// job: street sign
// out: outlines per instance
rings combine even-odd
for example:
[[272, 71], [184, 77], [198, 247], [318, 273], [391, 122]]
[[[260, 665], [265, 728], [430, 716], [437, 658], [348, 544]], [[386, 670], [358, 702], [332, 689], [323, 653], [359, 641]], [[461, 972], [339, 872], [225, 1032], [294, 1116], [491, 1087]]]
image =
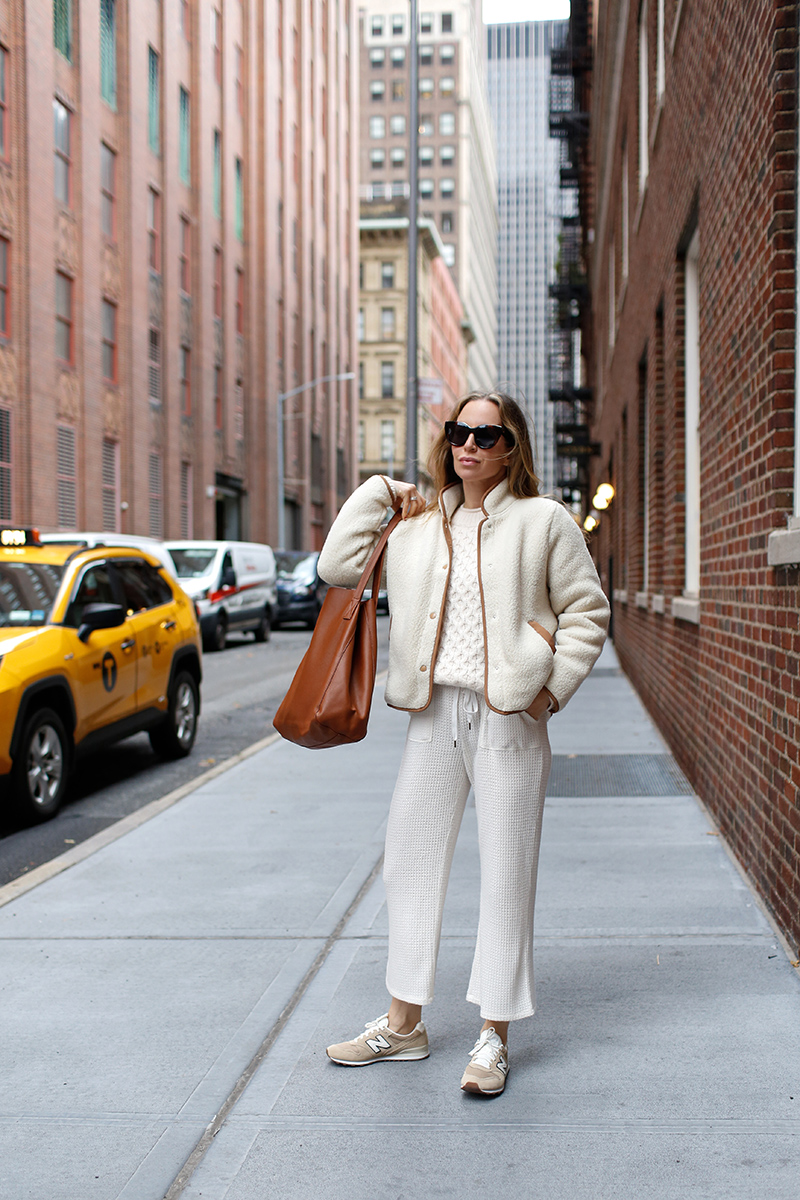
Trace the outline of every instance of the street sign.
[[417, 394], [419, 403], [429, 406], [438, 406], [442, 403], [443, 389], [443, 381], [438, 378], [418, 378]]

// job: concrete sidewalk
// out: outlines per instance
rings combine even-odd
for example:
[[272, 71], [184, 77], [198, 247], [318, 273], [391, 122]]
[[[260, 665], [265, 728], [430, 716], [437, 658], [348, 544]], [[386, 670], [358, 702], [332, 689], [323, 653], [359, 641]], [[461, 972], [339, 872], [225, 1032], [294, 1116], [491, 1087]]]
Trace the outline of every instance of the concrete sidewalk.
[[536, 922], [537, 1016], [512, 1026], [510, 1080], [504, 1096], [486, 1102], [460, 1093], [458, 1082], [480, 1020], [464, 997], [477, 918], [477, 848], [474, 807], [467, 810], [448, 894], [436, 1000], [425, 1013], [433, 1051], [426, 1061], [350, 1071], [328, 1063], [323, 1048], [385, 1010], [386, 921], [379, 867], [386, 812], [404, 737], [405, 719], [376, 700], [369, 738], [359, 746], [315, 754], [278, 742], [206, 783], [142, 826], [0, 909], [0, 1023], [4, 1087], [0, 1127], [0, 1200], [189, 1200], [426, 1200], [433, 1197], [541, 1196], [550, 1200], [795, 1199], [800, 1165], [800, 979], [607, 648], [593, 675], [550, 728], [554, 763], [544, 828]]

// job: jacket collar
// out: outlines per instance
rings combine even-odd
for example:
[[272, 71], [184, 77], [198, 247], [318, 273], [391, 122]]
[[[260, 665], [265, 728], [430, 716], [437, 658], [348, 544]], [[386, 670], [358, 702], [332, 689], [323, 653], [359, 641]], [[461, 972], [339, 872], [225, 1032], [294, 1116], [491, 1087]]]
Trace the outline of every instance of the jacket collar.
[[[509, 489], [507, 478], [505, 477], [483, 497], [481, 506], [484, 513], [489, 518], [497, 516], [503, 512], [514, 502], [515, 498]], [[448, 523], [452, 517], [454, 510], [464, 501], [463, 487], [460, 482], [455, 482], [445, 486], [439, 493], [439, 506], [443, 516]]]

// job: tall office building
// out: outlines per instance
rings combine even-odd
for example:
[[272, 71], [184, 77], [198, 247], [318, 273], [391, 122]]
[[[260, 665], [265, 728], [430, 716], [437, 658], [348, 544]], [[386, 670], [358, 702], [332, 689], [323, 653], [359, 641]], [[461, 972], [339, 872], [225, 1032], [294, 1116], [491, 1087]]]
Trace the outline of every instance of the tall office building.
[[568, 22], [545, 21], [491, 25], [487, 28], [489, 97], [497, 139], [499, 223], [498, 305], [498, 378], [519, 399], [523, 399], [535, 425], [538, 447], [538, 466], [545, 492], [555, 489], [556, 469], [553, 406], [549, 403], [548, 332], [554, 306], [547, 289], [553, 280], [558, 246], [559, 220], [564, 201], [559, 182], [561, 147], [549, 134], [550, 53], [553, 45], [563, 45]]
[[[0, 7], [0, 520], [52, 528], [85, 528], [161, 536], [277, 538], [279, 417], [277, 396], [324, 376], [356, 373], [355, 319], [358, 253], [355, 138], [357, 47], [353, 0], [149, 0], [6, 0]], [[350, 380], [300, 390], [284, 413], [286, 526], [291, 544], [316, 546], [355, 480], [356, 385]]]
[[[474, 337], [468, 352], [468, 387], [494, 387], [497, 375], [497, 215], [495, 147], [487, 96], [485, 38], [479, 0], [425, 0], [419, 19], [419, 216], [435, 222]], [[359, 166], [362, 204], [379, 203], [408, 196], [408, 120], [409, 42], [408, 9], [396, 0], [366, 0], [361, 7], [360, 91], [361, 97]]]

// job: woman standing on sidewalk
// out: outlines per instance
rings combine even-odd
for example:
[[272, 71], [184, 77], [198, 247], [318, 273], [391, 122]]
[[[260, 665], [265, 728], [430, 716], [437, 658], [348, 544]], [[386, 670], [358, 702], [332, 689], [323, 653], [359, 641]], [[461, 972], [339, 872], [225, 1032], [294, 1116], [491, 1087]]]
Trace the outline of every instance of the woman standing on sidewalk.
[[328, 1057], [343, 1066], [428, 1057], [428, 1041], [420, 1010], [432, 1000], [444, 900], [455, 843], [470, 786], [474, 789], [481, 861], [480, 914], [476, 948], [467, 994], [485, 1019], [460, 1086], [466, 1091], [493, 1096], [503, 1091], [508, 1069], [508, 1022], [533, 1015], [535, 1004], [532, 950], [534, 900], [543, 806], [550, 765], [547, 719], [578, 689], [602, 649], [610, 611], [580, 530], [562, 504], [539, 496], [525, 414], [510, 397], [496, 392], [472, 393], [459, 403], [431, 451], [430, 465], [439, 501], [428, 507], [413, 485], [376, 476], [363, 483], [345, 503], [328, 536], [319, 561], [320, 576], [335, 586], [354, 587], [377, 540], [387, 505], [401, 510], [404, 519], [389, 539], [386, 561], [391, 627], [386, 702], [411, 714], [404, 753], [389, 815], [384, 870], [389, 921], [388, 985], [390, 1009], [353, 1040], [328, 1047]]

